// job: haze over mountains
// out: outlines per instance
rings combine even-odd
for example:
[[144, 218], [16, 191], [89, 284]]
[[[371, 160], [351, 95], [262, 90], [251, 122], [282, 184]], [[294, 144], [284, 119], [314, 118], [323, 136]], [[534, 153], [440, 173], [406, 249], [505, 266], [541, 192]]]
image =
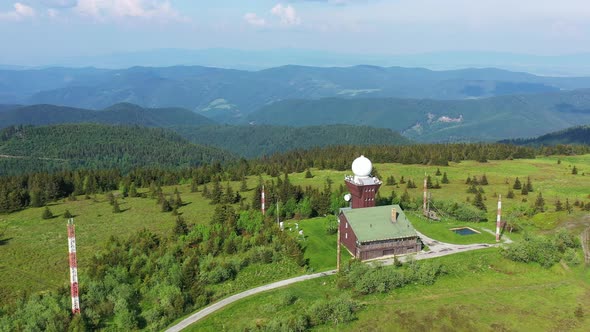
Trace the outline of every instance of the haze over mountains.
[[[68, 123], [85, 123], [120, 124], [159, 127], [198, 127], [216, 124], [301, 126], [320, 126], [340, 124], [368, 126], [394, 130], [413, 140], [427, 142], [490, 141], [537, 136], [576, 125], [590, 123], [590, 77], [547, 77], [490, 68], [436, 71], [420, 68], [364, 66], [322, 68], [318, 67], [286, 66], [257, 71], [248, 71], [195, 66], [153, 67], [136, 67], [125, 69], [67, 68], [53, 68], [34, 70], [0, 70], [0, 127], [19, 124], [44, 125]], [[185, 135], [204, 138], [205, 131], [184, 130]], [[267, 126], [268, 135], [278, 142], [288, 136], [278, 136]], [[267, 153], [276, 151], [268, 141], [260, 151]], [[402, 141], [383, 132], [383, 140]], [[230, 136], [232, 129], [216, 127]], [[262, 152], [253, 151], [243, 154], [251, 156]], [[239, 128], [242, 134], [247, 135], [249, 129]], [[206, 135], [216, 137], [210, 128]], [[286, 144], [294, 148], [303, 146]]]
[[[419, 67], [437, 70], [444, 70], [466, 68], [481, 68], [494, 67], [508, 70], [529, 72], [541, 75], [568, 76], [590, 75], [590, 66], [587, 61], [590, 55], [584, 53], [564, 55], [538, 55], [501, 52], [465, 51], [432, 52], [413, 54], [372, 54], [359, 51], [355, 53], [289, 48], [254, 50], [222, 48], [194, 49], [164, 48], [131, 52], [120, 52], [100, 55], [60, 57], [49, 58], [45, 56], [33, 62], [29, 61], [29, 65], [36, 66], [87, 67], [92, 66], [102, 68], [118, 69], [139, 66], [158, 67], [184, 65], [189, 66], [199, 65], [204, 66], [236, 69], [257, 70], [289, 65], [328, 67], [337, 66], [354, 66], [360, 64], [387, 67], [393, 66], [412, 67]], [[3, 59], [0, 54], [0, 69], [24, 69], [22, 59]]]

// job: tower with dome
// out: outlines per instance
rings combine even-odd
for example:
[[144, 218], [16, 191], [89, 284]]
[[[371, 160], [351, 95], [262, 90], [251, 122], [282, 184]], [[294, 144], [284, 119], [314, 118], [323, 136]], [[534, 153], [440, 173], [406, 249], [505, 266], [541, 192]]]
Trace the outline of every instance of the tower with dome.
[[371, 175], [373, 169], [371, 161], [362, 155], [353, 161], [352, 166], [353, 175], [345, 175], [345, 183], [350, 192], [351, 203], [350, 207], [340, 209], [339, 217], [340, 242], [347, 248], [351, 255], [360, 260], [367, 260], [396, 255], [415, 253], [421, 250], [422, 244], [417, 233], [399, 205], [376, 206], [375, 197], [382, 183], [378, 178]]
[[345, 178], [345, 182], [349, 190], [352, 197], [352, 208], [375, 207], [375, 197], [378, 190], [382, 183], [379, 179], [371, 175], [372, 169], [373, 169], [371, 161], [362, 155], [355, 159], [352, 164], [352, 170], [354, 175], [346, 176]]

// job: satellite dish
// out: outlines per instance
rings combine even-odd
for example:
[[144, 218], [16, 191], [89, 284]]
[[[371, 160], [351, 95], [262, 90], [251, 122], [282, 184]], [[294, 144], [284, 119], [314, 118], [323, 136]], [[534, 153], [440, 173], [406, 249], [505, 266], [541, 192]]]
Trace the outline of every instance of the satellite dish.
[[351, 199], [351, 195], [349, 194], [345, 194], [344, 196], [344, 200], [347, 202], [349, 202]]

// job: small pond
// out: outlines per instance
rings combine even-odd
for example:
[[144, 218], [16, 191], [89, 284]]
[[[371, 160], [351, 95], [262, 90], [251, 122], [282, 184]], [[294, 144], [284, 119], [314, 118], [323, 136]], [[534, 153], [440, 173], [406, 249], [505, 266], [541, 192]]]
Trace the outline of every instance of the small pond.
[[457, 228], [449, 229], [452, 231], [460, 235], [464, 235], [479, 234], [480, 232], [468, 227], [460, 227], [462, 228]]

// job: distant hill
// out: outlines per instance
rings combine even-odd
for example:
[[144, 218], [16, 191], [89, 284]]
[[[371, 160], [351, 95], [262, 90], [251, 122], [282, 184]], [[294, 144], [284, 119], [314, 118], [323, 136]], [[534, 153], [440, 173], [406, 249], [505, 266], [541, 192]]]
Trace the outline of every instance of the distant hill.
[[572, 144], [585, 145], [590, 145], [590, 125], [586, 125], [580, 126], [573, 127], [539, 136], [540, 137], [525, 139], [521, 138], [519, 139], [503, 140], [499, 143], [534, 146], [545, 146], [563, 144], [574, 145]]
[[95, 123], [129, 125], [136, 125], [150, 127], [166, 127], [182, 125], [192, 125], [197, 126], [214, 124], [212, 120], [185, 109], [179, 108], [144, 108], [130, 103], [120, 103], [99, 111], [61, 106], [42, 104], [44, 105], [16, 106], [0, 105], [0, 128], [15, 125], [44, 125], [74, 123]]
[[0, 132], [0, 175], [11, 174], [33, 171], [52, 171], [65, 169], [88, 168], [106, 169], [113, 168], [128, 171], [136, 167], [152, 167], [156, 168], [185, 167], [211, 163], [215, 161], [223, 162], [235, 158], [232, 154], [216, 148], [193, 144], [172, 131], [159, 128], [146, 128], [134, 126], [113, 126], [94, 124], [69, 124], [53, 126], [33, 127], [8, 127]]
[[264, 125], [260, 126], [233, 126], [225, 125], [223, 126], [181, 127], [172, 128], [178, 133], [193, 142], [218, 147], [230, 151], [239, 156], [250, 158], [273, 154], [277, 152], [285, 152], [290, 150], [339, 145], [399, 145], [410, 144], [409, 140], [398, 133], [388, 129], [363, 126], [341, 125], [329, 125], [294, 128], [294, 127]]
[[269, 105], [249, 115], [248, 120], [257, 124], [287, 125], [300, 126], [335, 124], [350, 124], [371, 126], [390, 129], [401, 132], [405, 136], [414, 140], [430, 142], [459, 141], [494, 141], [507, 138], [530, 137], [565, 128], [581, 123], [590, 123], [590, 88], [564, 92], [507, 96], [468, 100], [452, 100], [373, 98], [357, 99], [329, 98], [317, 100], [286, 100]]
[[191, 66], [181, 66], [157, 68], [143, 67], [110, 70], [90, 68], [71, 69], [65, 68], [53, 68], [34, 70], [0, 70], [0, 103], [11, 104], [50, 104], [92, 109], [102, 109], [116, 103], [127, 102], [147, 107], [161, 107], [178, 106], [197, 112], [219, 122], [236, 123], [244, 122], [246, 115], [274, 102], [291, 99], [317, 99], [329, 97], [350, 98], [373, 97], [377, 98], [456, 99], [479, 98], [502, 95], [558, 91], [564, 89], [590, 88], [590, 78], [547, 77], [490, 68], [438, 71], [416, 68], [362, 66], [321, 68], [291, 65], [256, 71], [249, 71]]

